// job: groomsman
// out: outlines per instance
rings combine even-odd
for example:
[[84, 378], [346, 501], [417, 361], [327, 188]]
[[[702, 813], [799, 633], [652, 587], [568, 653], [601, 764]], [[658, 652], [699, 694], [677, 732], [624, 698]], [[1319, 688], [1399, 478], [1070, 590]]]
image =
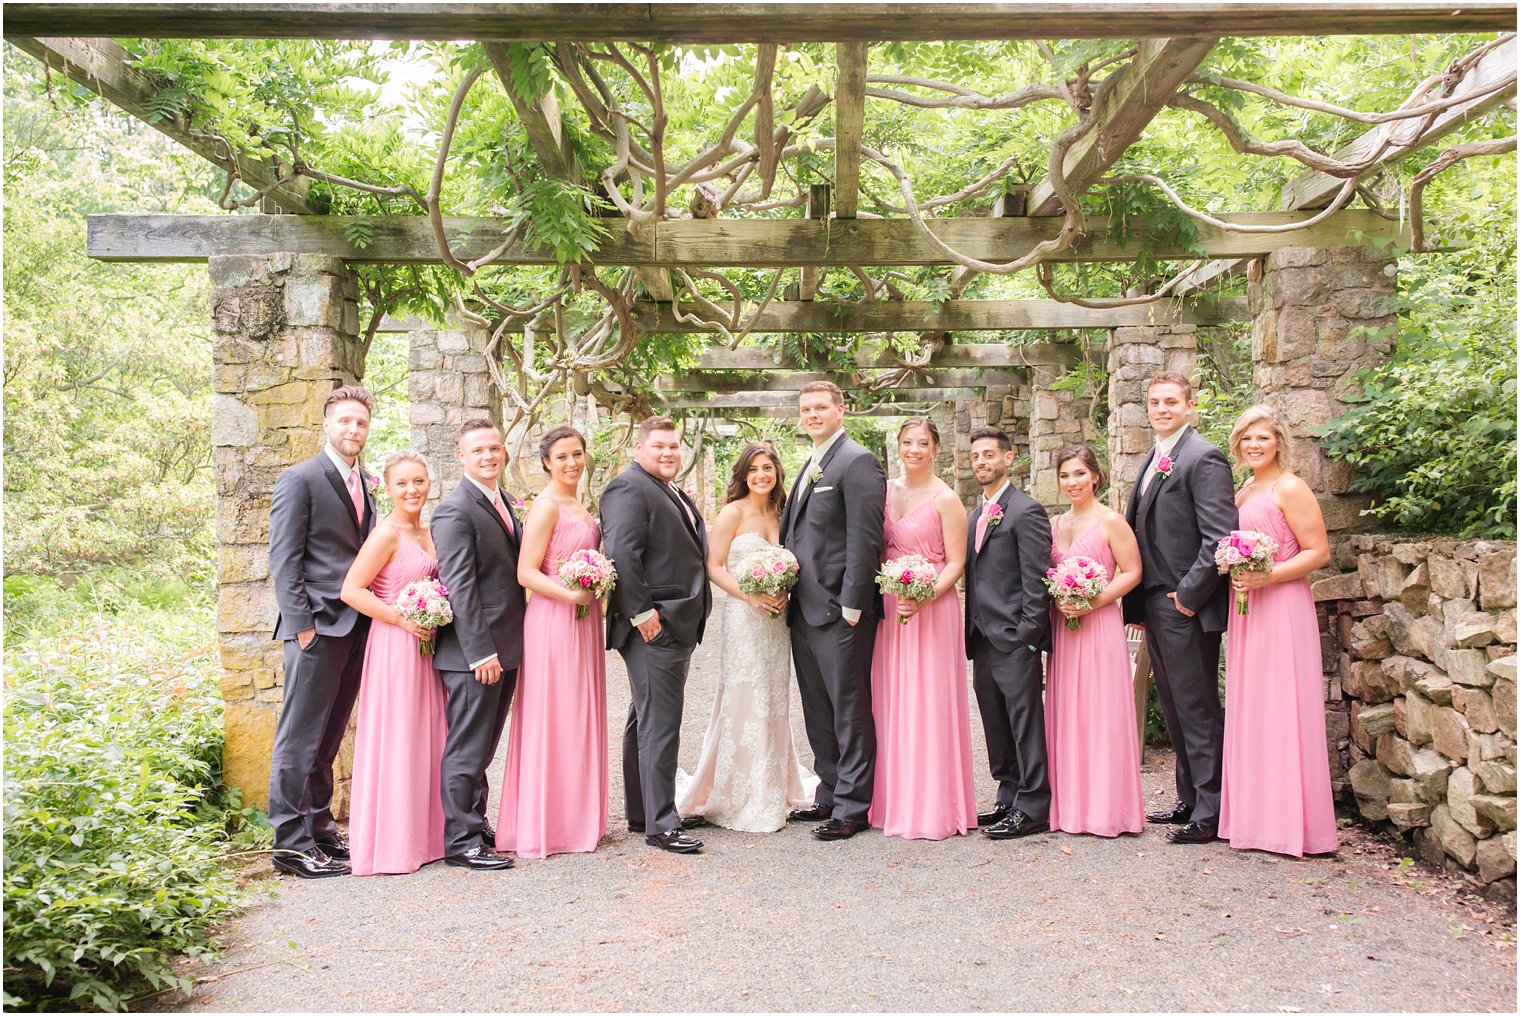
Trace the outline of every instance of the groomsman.
[[971, 458], [974, 474], [983, 491], [982, 502], [968, 519], [965, 622], [967, 656], [973, 663], [973, 684], [988, 746], [989, 767], [999, 786], [995, 809], [977, 816], [984, 835], [999, 841], [1049, 831], [1050, 790], [1045, 739], [1042, 652], [1050, 649], [1050, 612], [1043, 580], [1050, 561], [1052, 534], [1047, 512], [1036, 501], [1013, 487], [1007, 476], [1015, 457], [1010, 437], [998, 428], [985, 427], [971, 433]]
[[1144, 625], [1159, 699], [1176, 757], [1177, 803], [1170, 811], [1147, 815], [1149, 821], [1181, 826], [1167, 836], [1174, 843], [1207, 843], [1218, 837], [1224, 721], [1218, 693], [1218, 668], [1221, 636], [1227, 625], [1229, 585], [1219, 574], [1213, 558], [1217, 543], [1239, 525], [1231, 470], [1224, 455], [1187, 425], [1194, 403], [1190, 380], [1176, 372], [1153, 375], [1147, 386], [1147, 413], [1158, 443], [1144, 461], [1126, 507], [1126, 519], [1137, 535], [1143, 570], [1141, 589], [1123, 598], [1124, 620]]
[[370, 429], [371, 393], [357, 385], [335, 389], [323, 405], [325, 448], [314, 457], [284, 470], [275, 483], [270, 518], [270, 569], [280, 615], [273, 637], [284, 641], [284, 700], [272, 748], [268, 814], [274, 830], [273, 867], [307, 879], [349, 874], [349, 846], [338, 831], [330, 809], [334, 780], [332, 768], [359, 690], [369, 620], [340, 600], [342, 582], [375, 522], [375, 508], [357, 463]]
[[625, 661], [633, 695], [623, 741], [625, 807], [630, 831], [644, 833], [647, 844], [674, 853], [700, 853], [703, 843], [682, 831], [705, 823], [697, 816], [684, 820], [675, 809], [675, 782], [684, 693], [691, 657], [702, 638], [711, 608], [711, 592], [706, 571], [707, 537], [699, 509], [673, 482], [681, 467], [682, 449], [674, 421], [658, 416], [640, 423], [634, 441], [635, 462], [612, 479], [599, 500], [605, 552], [617, 569], [617, 583], [611, 595], [606, 620], [608, 649], [616, 649]]
[[481, 871], [511, 868], [513, 860], [497, 853], [486, 813], [488, 793], [486, 770], [497, 750], [508, 713], [521, 660], [525, 595], [516, 578], [521, 525], [499, 480], [508, 457], [500, 430], [488, 418], [468, 419], [460, 428], [456, 453], [464, 475], [460, 483], [437, 507], [430, 523], [439, 561], [439, 579], [448, 591], [455, 622], [438, 630], [434, 664], [447, 692], [447, 735], [440, 768], [440, 791], [445, 819], [445, 863]]
[[870, 673], [880, 601], [875, 582], [884, 546], [885, 476], [877, 457], [844, 434], [845, 405], [840, 388], [822, 380], [802, 387], [799, 397], [800, 426], [813, 439], [813, 452], [787, 500], [780, 523], [782, 542], [800, 561], [799, 580], [789, 599], [788, 620], [807, 733], [820, 781], [813, 806], [791, 812], [790, 820], [822, 822], [812, 832], [820, 840], [843, 840], [868, 827], [876, 752]]

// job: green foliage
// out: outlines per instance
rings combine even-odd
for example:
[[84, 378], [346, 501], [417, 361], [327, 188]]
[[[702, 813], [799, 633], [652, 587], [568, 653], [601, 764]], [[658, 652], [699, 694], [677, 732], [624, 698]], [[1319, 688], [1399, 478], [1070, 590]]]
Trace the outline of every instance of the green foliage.
[[223, 863], [229, 832], [250, 822], [253, 814], [220, 781], [222, 725], [212, 618], [208, 610], [157, 612], [142, 610], [118, 617], [82, 617], [66, 621], [7, 653], [5, 679], [4, 998], [7, 1009], [123, 1009], [134, 993], [190, 985], [171, 965], [177, 954], [207, 955], [212, 930], [235, 912], [239, 895], [233, 871]]

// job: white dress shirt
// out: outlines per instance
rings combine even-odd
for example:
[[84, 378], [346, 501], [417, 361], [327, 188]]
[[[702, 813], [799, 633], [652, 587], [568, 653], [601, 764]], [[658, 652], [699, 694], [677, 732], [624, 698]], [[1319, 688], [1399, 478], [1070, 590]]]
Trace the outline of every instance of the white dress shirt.
[[1146, 492], [1156, 473], [1156, 466], [1163, 456], [1170, 456], [1188, 428], [1189, 424], [1185, 424], [1167, 438], [1157, 441], [1155, 455], [1152, 459], [1151, 464], [1142, 480], [1141, 489], [1142, 495]]

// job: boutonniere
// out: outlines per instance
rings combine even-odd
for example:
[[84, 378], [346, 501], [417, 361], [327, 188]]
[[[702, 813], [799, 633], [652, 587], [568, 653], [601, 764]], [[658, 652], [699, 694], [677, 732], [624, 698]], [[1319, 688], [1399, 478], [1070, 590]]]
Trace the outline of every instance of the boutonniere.
[[528, 507], [528, 502], [521, 498], [516, 498], [509, 494], [507, 496], [511, 501], [512, 506], [515, 511], [519, 513], [524, 512]]
[[988, 528], [995, 528], [1002, 520], [1004, 516], [1004, 512], [1003, 507], [999, 504], [994, 502], [986, 507], [984, 511]]
[[808, 472], [808, 476], [810, 484], [816, 484], [823, 478], [823, 470], [821, 465], [815, 463], [810, 468]]
[[373, 474], [364, 474], [364, 484], [371, 497], [377, 500], [383, 496], [385, 492], [384, 484], [380, 476]]
[[1174, 467], [1175, 463], [1173, 459], [1167, 455], [1162, 454], [1155, 465], [1155, 471], [1159, 477], [1164, 478], [1169, 477]]

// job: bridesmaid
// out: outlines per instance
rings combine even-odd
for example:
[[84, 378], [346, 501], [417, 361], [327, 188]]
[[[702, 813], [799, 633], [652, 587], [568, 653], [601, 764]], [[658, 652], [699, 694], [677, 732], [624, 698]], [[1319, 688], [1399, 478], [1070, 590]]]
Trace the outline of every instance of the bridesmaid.
[[[1092, 448], [1073, 445], [1057, 455], [1058, 484], [1073, 506], [1052, 527], [1051, 561], [1053, 566], [1074, 555], [1092, 558], [1105, 568], [1111, 579], [1087, 609], [1052, 606], [1052, 648], [1047, 662], [1046, 737], [1051, 789], [1050, 828], [1109, 837], [1143, 831], [1144, 815], [1140, 776], [1140, 753], [1130, 660], [1119, 600], [1140, 584], [1141, 562], [1137, 539], [1122, 515], [1102, 504], [1096, 496], [1107, 480]], [[1081, 626], [1072, 632], [1063, 621], [1079, 617]]]
[[540, 444], [540, 459], [551, 480], [527, 514], [518, 562], [518, 582], [532, 593], [524, 619], [523, 653], [511, 721], [496, 839], [497, 850], [514, 851], [523, 858], [543, 858], [553, 853], [592, 852], [606, 831], [608, 814], [608, 761], [602, 613], [599, 603], [577, 620], [576, 607], [596, 604], [591, 591], [571, 591], [558, 580], [558, 568], [575, 550], [599, 548], [601, 536], [597, 523], [581, 504], [576, 490], [587, 465], [585, 438], [571, 426], [550, 429]]
[[1331, 562], [1326, 528], [1318, 502], [1306, 483], [1288, 470], [1290, 441], [1275, 410], [1259, 404], [1243, 412], [1231, 432], [1230, 447], [1235, 460], [1253, 473], [1237, 496], [1241, 529], [1265, 532], [1279, 543], [1271, 572], [1252, 572], [1232, 581], [1235, 591], [1248, 594], [1248, 613], [1242, 617], [1231, 602], [1226, 645], [1226, 701], [1222, 799], [1219, 834], [1234, 847], [1299, 856], [1335, 852], [1338, 842], [1329, 771], [1324, 718], [1320, 632], [1307, 575]]
[[444, 856], [444, 825], [439, 786], [439, 769], [446, 733], [444, 692], [429, 659], [419, 652], [419, 639], [432, 633], [401, 617], [393, 602], [406, 584], [439, 576], [432, 537], [420, 518], [431, 486], [423, 457], [412, 450], [389, 455], [381, 473], [394, 509], [371, 533], [347, 574], [340, 593], [343, 601], [374, 620], [368, 634], [358, 706], [351, 792], [349, 833], [353, 875], [409, 873]]
[[[963, 627], [955, 588], [965, 566], [968, 515], [953, 490], [931, 472], [940, 441], [936, 426], [926, 418], [911, 418], [899, 429], [898, 450], [904, 475], [889, 484], [885, 509], [886, 560], [913, 553], [931, 560], [939, 570], [933, 600], [920, 602], [884, 596], [884, 622], [878, 628], [872, 667], [872, 705], [877, 738], [877, 762], [870, 822], [888, 835], [916, 839], [943, 839], [976, 827]], [[911, 619], [905, 624], [897, 623], [897, 615]]]

